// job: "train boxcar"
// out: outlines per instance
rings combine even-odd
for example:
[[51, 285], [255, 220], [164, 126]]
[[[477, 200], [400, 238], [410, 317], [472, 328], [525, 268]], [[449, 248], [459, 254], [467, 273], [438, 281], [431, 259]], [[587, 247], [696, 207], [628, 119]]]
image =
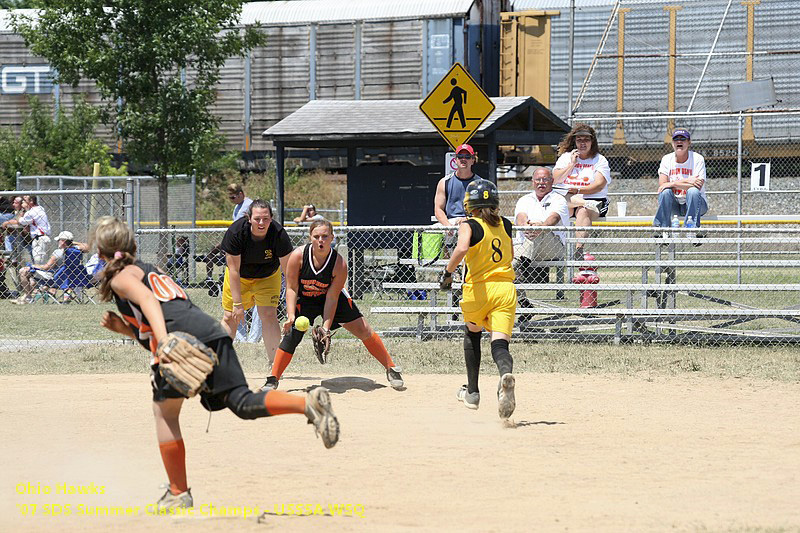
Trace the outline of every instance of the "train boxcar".
[[[570, 0], [514, 0], [511, 11], [501, 15], [501, 95], [508, 96], [532, 95], [561, 117], [593, 123], [607, 155], [632, 161], [657, 159], [664, 152], [668, 131], [677, 126], [690, 128], [695, 145], [702, 145], [709, 159], [735, 159], [740, 128], [738, 117], [731, 113], [727, 87], [733, 83], [772, 78], [779, 103], [774, 107], [744, 114], [742, 129], [745, 157], [797, 157], [800, 153], [795, 142], [800, 96], [794, 89], [800, 81], [800, 51], [792, 37], [796, 2], [784, 0], [730, 2], [726, 0], [690, 1], [616, 0], [575, 0], [572, 14]], [[572, 85], [569, 89], [570, 36], [575, 40], [572, 49]]]
[[[461, 62], [492, 97], [498, 94], [499, 15], [504, 7], [504, 0], [412, 0], [402, 1], [352, 0], [344, 4], [336, 0], [296, 0], [245, 3], [241, 18], [241, 25], [261, 24], [268, 41], [245, 58], [230, 58], [222, 68], [214, 112], [227, 139], [227, 148], [257, 155], [271, 148], [259, 134], [312, 99], [422, 99], [454, 62]], [[99, 96], [92, 82], [84, 80], [78, 88], [54, 86], [47, 61], [32, 55], [10, 25], [7, 11], [0, 10], [0, 66], [3, 82], [0, 88], [0, 124], [18, 129], [28, 109], [26, 95], [37, 94], [45, 101], [70, 106], [72, 92], [84, 93], [90, 102], [99, 103]], [[111, 131], [103, 130], [103, 135], [111, 143]], [[185, 75], [191, 80], [192, 73], [190, 69]]]

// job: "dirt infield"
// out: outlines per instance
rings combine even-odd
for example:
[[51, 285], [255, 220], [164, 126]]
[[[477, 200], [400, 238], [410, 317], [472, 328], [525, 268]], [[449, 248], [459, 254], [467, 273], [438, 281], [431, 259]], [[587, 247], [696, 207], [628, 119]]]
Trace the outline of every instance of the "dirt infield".
[[[2, 479], [0, 531], [195, 531], [338, 530], [342, 531], [411, 530], [425, 531], [644, 530], [799, 530], [800, 521], [800, 384], [687, 377], [649, 379], [524, 373], [517, 377], [516, 429], [503, 428], [496, 417], [495, 376], [484, 377], [481, 409], [467, 411], [453, 396], [464, 377], [452, 375], [408, 375], [406, 392], [389, 390], [382, 375], [363, 378], [288, 377], [280, 382], [282, 390], [297, 390], [323, 382], [331, 389], [343, 432], [338, 447], [327, 451], [299, 416], [242, 422], [226, 411], [213, 416], [207, 433], [208, 416], [196, 400], [185, 404], [183, 418], [189, 477], [196, 505], [194, 516], [166, 518], [148, 515], [165, 477], [156, 445], [149, 399], [149, 385], [146, 375], [0, 376]], [[255, 508], [271, 513], [258, 521]], [[64, 491], [99, 493], [59, 494]]]

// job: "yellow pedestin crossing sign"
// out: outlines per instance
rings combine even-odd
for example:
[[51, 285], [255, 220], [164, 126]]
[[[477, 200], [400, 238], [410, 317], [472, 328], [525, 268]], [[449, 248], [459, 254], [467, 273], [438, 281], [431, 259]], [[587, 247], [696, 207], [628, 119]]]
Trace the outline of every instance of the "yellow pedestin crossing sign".
[[466, 143], [495, 109], [494, 105], [482, 89], [463, 67], [460, 63], [455, 63], [448, 72], [423, 101], [419, 107], [422, 112], [454, 150], [461, 144]]

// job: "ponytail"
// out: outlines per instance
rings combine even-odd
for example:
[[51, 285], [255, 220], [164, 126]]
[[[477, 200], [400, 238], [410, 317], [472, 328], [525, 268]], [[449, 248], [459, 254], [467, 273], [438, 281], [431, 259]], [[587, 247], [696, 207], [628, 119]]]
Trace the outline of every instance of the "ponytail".
[[102, 301], [111, 301], [113, 294], [111, 283], [112, 278], [128, 265], [133, 264], [136, 260], [136, 244], [134, 236], [127, 224], [121, 220], [110, 216], [106, 216], [99, 218], [91, 232], [90, 240], [91, 246], [96, 245], [99, 254], [108, 261], [100, 276], [99, 293]]
[[486, 222], [490, 226], [495, 227], [499, 226], [501, 222], [501, 218], [499, 214], [499, 208], [495, 207], [483, 207], [478, 209], [478, 216]]
[[136, 260], [136, 257], [127, 252], [121, 252], [119, 251], [115, 253], [113, 258], [108, 261], [101, 273], [99, 285], [100, 300], [106, 302], [111, 300], [113, 296], [113, 292], [111, 286], [111, 279], [129, 264], [133, 264]]

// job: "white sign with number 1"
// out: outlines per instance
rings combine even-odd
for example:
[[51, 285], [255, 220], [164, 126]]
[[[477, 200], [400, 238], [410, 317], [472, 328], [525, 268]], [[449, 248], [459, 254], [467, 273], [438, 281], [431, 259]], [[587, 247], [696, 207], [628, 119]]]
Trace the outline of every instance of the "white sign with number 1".
[[766, 191], [770, 190], [770, 177], [771, 163], [767, 162], [751, 162], [751, 191], [758, 191], [762, 190]]

